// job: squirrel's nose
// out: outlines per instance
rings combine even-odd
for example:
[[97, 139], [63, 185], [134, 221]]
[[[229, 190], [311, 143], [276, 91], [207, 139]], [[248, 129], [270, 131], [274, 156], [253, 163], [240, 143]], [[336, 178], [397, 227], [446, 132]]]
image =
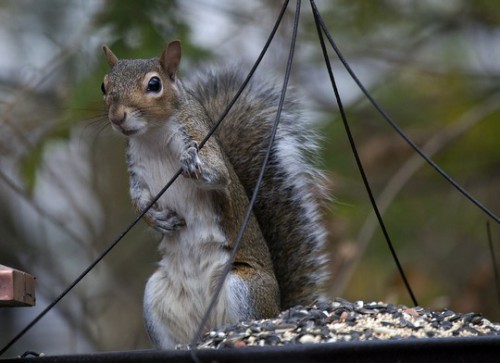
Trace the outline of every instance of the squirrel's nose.
[[122, 112], [122, 113], [109, 114], [109, 118], [110, 122], [118, 126], [124, 123], [125, 120], [127, 115], [126, 112]]

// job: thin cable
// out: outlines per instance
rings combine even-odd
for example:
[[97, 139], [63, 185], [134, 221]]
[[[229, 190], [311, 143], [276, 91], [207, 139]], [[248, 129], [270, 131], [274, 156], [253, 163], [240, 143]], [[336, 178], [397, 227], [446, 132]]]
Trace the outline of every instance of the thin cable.
[[[275, 137], [281, 114], [283, 106], [292, 66], [300, 14], [301, 0], [297, 0], [290, 49], [286, 67], [282, 90], [273, 127], [271, 131], [269, 144], [263, 161], [259, 176], [257, 181], [244, 218], [227, 263], [223, 271], [207, 309], [201, 321], [190, 345], [194, 348], [199, 340], [208, 321], [210, 314], [214, 307], [222, 290], [226, 278], [232, 268], [235, 257], [250, 217], [257, 197], [270, 156]], [[199, 362], [194, 349], [192, 351], [192, 358], [197, 362]]]
[[370, 94], [353, 71], [334, 41], [327, 28], [313, 0], [310, 0], [313, 12], [322, 29], [333, 49], [351, 77], [355, 82], [374, 107], [393, 128], [418, 154], [456, 189], [492, 219], [498, 223], [500, 223], [500, 218], [482, 204], [469, 193], [438, 166], [431, 158], [427, 156], [425, 152], [417, 146], [405, 132], [399, 127]]
[[270, 45], [280, 24], [284, 14], [290, 0], [285, 0], [279, 14], [274, 26], [262, 50], [247, 76], [241, 86], [236, 93], [234, 97], [230, 102], [215, 124], [210, 130], [204, 139], [200, 142], [199, 146], [200, 150], [203, 146], [213, 134], [227, 115], [240, 96], [243, 91], [246, 87], [256, 70], [260, 64]]
[[66, 289], [41, 312], [23, 329], [10, 341], [0, 350], [0, 356], [2, 355], [37, 323], [41, 319], [61, 300], [97, 265], [124, 237], [140, 220], [172, 184], [181, 173], [180, 169], [174, 176], [147, 206], [111, 244], [102, 252], [100, 256], [89, 265]]
[[[413, 292], [397, 255], [393, 244], [391, 240], [380, 212], [374, 197], [360, 158], [357, 149], [347, 118], [335, 80], [332, 68], [330, 63], [328, 54], [320, 26], [318, 20], [317, 12], [315, 12], [313, 7], [313, 12], [317, 31], [321, 46], [322, 51], [329, 76], [344, 126], [353, 154], [371, 203], [386, 241], [403, 281], [412, 301], [415, 307], [419, 305]], [[310, 5], [313, 5], [312, 0]]]

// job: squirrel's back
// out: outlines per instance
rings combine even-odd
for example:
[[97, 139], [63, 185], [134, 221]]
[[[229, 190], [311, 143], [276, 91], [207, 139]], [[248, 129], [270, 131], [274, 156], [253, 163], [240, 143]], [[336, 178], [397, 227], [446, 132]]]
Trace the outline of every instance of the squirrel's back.
[[[327, 275], [326, 260], [323, 251], [326, 233], [321, 221], [320, 209], [326, 195], [323, 175], [311, 162], [310, 158], [317, 150], [317, 138], [307, 122], [301, 117], [297, 103], [287, 99], [284, 105], [269, 161], [254, 209], [255, 214], [271, 253], [275, 272], [280, 288], [282, 310], [298, 304], [307, 304], [319, 298]], [[216, 132], [216, 136], [229, 158], [249, 197], [252, 195], [268, 145], [279, 102], [281, 91], [272, 85], [252, 80]], [[212, 122], [217, 121], [244, 81], [244, 75], [236, 69], [228, 68], [221, 70], [213, 70], [199, 76], [185, 85], [187, 91], [202, 104]]]

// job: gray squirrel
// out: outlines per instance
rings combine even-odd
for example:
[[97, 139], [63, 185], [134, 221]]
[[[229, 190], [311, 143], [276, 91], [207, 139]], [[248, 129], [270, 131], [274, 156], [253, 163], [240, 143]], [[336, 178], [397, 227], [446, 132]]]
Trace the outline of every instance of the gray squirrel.
[[[141, 212], [181, 167], [183, 173], [145, 215], [145, 221], [162, 234], [159, 250], [162, 256], [157, 269], [146, 284], [144, 299], [144, 317], [150, 338], [157, 347], [166, 349], [191, 341], [213, 294], [214, 289], [228, 259], [258, 177], [276, 114], [280, 93], [275, 87], [256, 80], [250, 83], [215, 133], [200, 150], [199, 145], [243, 83], [244, 77], [237, 69], [211, 70], [187, 83], [182, 82], [177, 76], [181, 55], [180, 41], [171, 41], [159, 57], [150, 59], [120, 60], [105, 45], [103, 49], [111, 70], [104, 78], [101, 88], [111, 126], [126, 137], [126, 157], [130, 179], [130, 193], [135, 208]], [[286, 100], [270, 158], [253, 212], [217, 304], [211, 314], [206, 328], [211, 329], [243, 320], [269, 318], [292, 306], [309, 304], [322, 297], [322, 288], [327, 277], [326, 258], [323, 250], [326, 234], [321, 222], [320, 207], [325, 198], [324, 176], [308, 159], [317, 149], [316, 138], [309, 125], [300, 118], [297, 102]]]

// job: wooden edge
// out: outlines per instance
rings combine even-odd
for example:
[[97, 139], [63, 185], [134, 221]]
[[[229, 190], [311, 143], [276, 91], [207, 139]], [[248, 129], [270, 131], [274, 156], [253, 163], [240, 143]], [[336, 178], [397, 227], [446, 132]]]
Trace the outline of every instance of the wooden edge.
[[34, 306], [36, 301], [35, 294], [35, 277], [27, 273], [2, 265], [0, 265], [0, 307], [11, 307]]

